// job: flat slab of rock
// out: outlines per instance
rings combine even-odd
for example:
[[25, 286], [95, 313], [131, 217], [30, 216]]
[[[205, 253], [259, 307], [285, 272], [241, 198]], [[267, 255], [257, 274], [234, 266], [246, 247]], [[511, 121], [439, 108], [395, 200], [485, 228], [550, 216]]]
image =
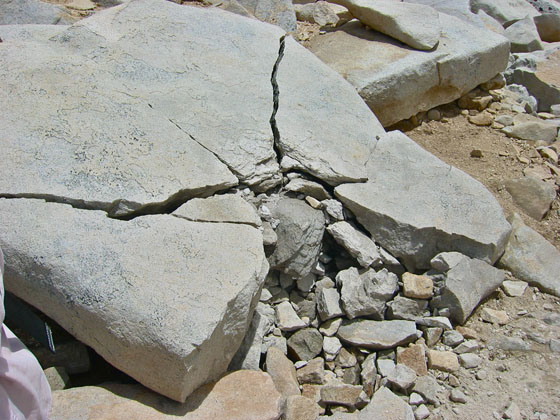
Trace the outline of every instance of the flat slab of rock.
[[254, 206], [239, 196], [231, 194], [224, 195], [217, 195], [207, 198], [196, 198], [190, 200], [173, 212], [174, 215], [180, 217], [193, 221], [208, 222], [221, 222], [245, 224], [251, 225], [257, 227], [263, 225]]
[[441, 307], [449, 308], [451, 317], [456, 323], [463, 324], [482, 300], [488, 296], [497, 289], [501, 285], [505, 278], [505, 273], [483, 261], [464, 257], [465, 258], [448, 271], [444, 287], [442, 291], [440, 303]]
[[515, 203], [526, 213], [534, 219], [539, 221], [543, 219], [546, 214], [550, 209], [552, 203], [556, 197], [556, 187], [537, 178], [530, 176], [506, 181], [505, 185], [507, 190], [511, 195]]
[[[276, 119], [281, 133], [276, 137], [270, 121], [275, 103], [271, 75], [279, 54], [280, 39], [286, 34], [279, 28], [219, 10], [182, 6], [162, 0], [139, 0], [101, 11], [50, 38], [18, 39], [2, 43], [0, 62], [10, 63], [0, 69], [0, 82], [10, 88], [0, 91], [0, 99], [12, 105], [0, 117], [1, 142], [6, 168], [0, 176], [0, 195], [37, 197], [73, 203], [81, 207], [103, 209], [121, 217], [143, 208], [144, 212], [153, 213], [193, 197], [208, 196], [242, 182], [258, 190], [265, 190], [280, 183], [279, 165], [274, 146], [276, 140], [283, 157], [301, 170], [308, 171], [334, 184], [365, 179], [365, 164], [375, 134], [384, 130], [352, 88], [336, 73], [294, 41], [287, 40], [278, 80], [282, 97]], [[347, 140], [343, 146], [339, 141], [343, 135]], [[323, 83], [328, 83], [332, 89], [324, 90]], [[298, 103], [297, 112], [289, 103]], [[137, 22], [144, 19], [145, 23], [138, 28]]]
[[281, 165], [283, 169], [301, 170], [317, 177], [331, 185], [337, 185], [344, 182], [355, 182], [364, 181], [367, 177], [365, 167], [369, 155], [375, 146], [375, 136], [384, 133], [383, 127], [360, 97], [355, 94], [355, 89], [336, 71], [326, 66], [314, 55], [305, 50], [293, 39], [289, 37], [285, 39], [284, 53], [278, 67], [277, 79], [279, 91], [279, 107], [275, 117], [279, 133], [277, 144], [282, 154]]
[[281, 415], [281, 397], [268, 373], [253, 371], [236, 371], [225, 376], [218, 381], [199, 388], [184, 404], [174, 402], [139, 385], [111, 384], [81, 387], [54, 392], [51, 416], [51, 420], [97, 419], [102, 420], [132, 418], [150, 420], [170, 420], [175, 419], [198, 420], [212, 420], [217, 418], [227, 420], [278, 420]]
[[528, 16], [532, 17], [540, 14], [530, 3], [524, 0], [471, 0], [471, 8], [474, 13], [482, 10], [502, 24], [512, 21], [520, 20]]
[[510, 271], [518, 278], [527, 282], [532, 285], [537, 286], [544, 291], [560, 297], [560, 280], [558, 276], [560, 272], [560, 252], [550, 243], [545, 238], [529, 227], [525, 225], [518, 215], [514, 215], [511, 221], [513, 229], [509, 240], [506, 246], [504, 254], [497, 264]]
[[5, 288], [42, 311], [116, 367], [133, 377], [146, 386], [175, 400], [182, 401], [197, 388], [223, 374], [244, 337], [267, 270], [260, 231], [247, 225], [203, 223], [190, 222], [171, 215], [143, 216], [127, 222], [111, 219], [102, 211], [79, 210], [67, 205], [28, 199], [0, 199], [0, 229], [3, 233], [0, 243], [6, 258]]
[[344, 342], [352, 345], [372, 349], [386, 349], [393, 348], [400, 345], [407, 344], [416, 339], [416, 326], [414, 322], [410, 321], [397, 320], [385, 321], [376, 321], [358, 319], [351, 321], [343, 322], [336, 335]]
[[432, 50], [438, 43], [441, 35], [442, 29], [439, 19], [439, 13], [434, 9], [428, 6], [419, 6], [414, 4], [384, 0], [336, 0], [335, 2], [347, 8], [353, 16], [373, 29], [390, 36], [416, 49], [423, 50]]
[[359, 264], [363, 267], [368, 267], [372, 265], [381, 263], [381, 257], [378, 249], [374, 242], [364, 234], [355, 228], [347, 222], [342, 221], [331, 224], [327, 227], [327, 231], [332, 235], [334, 239], [348, 251], [350, 255], [356, 258]]
[[381, 33], [369, 30], [359, 22], [353, 20], [334, 31], [312, 39], [309, 48], [322, 60], [345, 77], [355, 88], [380, 121], [386, 127], [436, 106], [454, 101], [480, 84], [487, 81], [506, 68], [509, 55], [509, 42], [506, 38], [485, 29], [477, 28], [453, 16], [439, 13], [442, 31], [438, 46], [432, 52], [416, 51]]
[[392, 392], [387, 387], [381, 387], [373, 396], [371, 401], [363, 410], [359, 412], [357, 419], [360, 420], [414, 420], [415, 418], [411, 407], [404, 401]]
[[336, 195], [353, 213], [361, 224], [369, 231], [376, 242], [402, 260], [410, 272], [417, 268], [429, 268], [431, 258], [443, 251], [455, 251], [493, 263], [502, 253], [511, 228], [504, 217], [501, 206], [484, 186], [463, 172], [443, 162], [423, 149], [402, 133], [394, 130], [380, 137], [375, 151], [369, 161], [369, 182], [361, 184], [344, 184], [335, 189]]

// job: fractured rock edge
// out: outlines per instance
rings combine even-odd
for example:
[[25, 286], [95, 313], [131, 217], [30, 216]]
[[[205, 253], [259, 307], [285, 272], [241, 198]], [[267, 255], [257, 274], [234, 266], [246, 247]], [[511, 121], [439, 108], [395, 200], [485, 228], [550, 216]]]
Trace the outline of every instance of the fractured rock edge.
[[[87, 212], [55, 204], [29, 200], [0, 200], [3, 236], [1, 245], [6, 255], [6, 289], [40, 309], [76, 337], [96, 350], [102, 357], [146, 386], [177, 401], [182, 401], [197, 388], [223, 374], [243, 338], [259, 296], [268, 267], [262, 246], [262, 238], [257, 229], [248, 226], [228, 224], [229, 235], [224, 234], [225, 227], [190, 222], [167, 215], [148, 216], [127, 222], [107, 218], [101, 213]], [[236, 274], [220, 265], [221, 255], [207, 239], [213, 237], [225, 246], [237, 261], [232, 267]], [[166, 259], [175, 270], [159, 271], [153, 258]], [[212, 280], [217, 287], [213, 293], [202, 292], [201, 279]], [[166, 287], [148, 287], [155, 280]], [[62, 253], [54, 244], [63, 244], [66, 253]], [[167, 301], [167, 293], [173, 293], [175, 298]], [[81, 239], [89, 235], [90, 239], [86, 245]], [[176, 267], [182, 255], [183, 267]], [[229, 238], [230, 245], [223, 244], [224, 238]], [[26, 229], [32, 230], [33, 234], [24, 235]]]

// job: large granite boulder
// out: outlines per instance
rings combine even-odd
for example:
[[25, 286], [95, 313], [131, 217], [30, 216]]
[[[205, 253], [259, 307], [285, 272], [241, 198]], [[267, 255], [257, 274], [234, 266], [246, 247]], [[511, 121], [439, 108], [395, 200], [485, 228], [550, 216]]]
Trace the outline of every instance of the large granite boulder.
[[[6, 167], [0, 176], [0, 195], [39, 197], [71, 203], [82, 208], [100, 208], [120, 216], [161, 211], [195, 196], [207, 196], [241, 182], [261, 191], [280, 183], [279, 158], [297, 168], [325, 178], [333, 185], [365, 179], [364, 163], [375, 134], [384, 130], [344, 80], [290, 38], [283, 53], [279, 55], [279, 45], [284, 45], [284, 32], [279, 28], [221, 11], [182, 6], [161, 0], [155, 2], [140, 0], [108, 9], [78, 23], [56, 36], [39, 40], [13, 40], [2, 44], [0, 78], [6, 87], [0, 94], [2, 100], [11, 104], [0, 117], [1, 141]], [[271, 84], [271, 74], [280, 65], [279, 80]], [[317, 88], [330, 81], [333, 90]], [[342, 148], [339, 140], [342, 135], [347, 139]], [[136, 20], [146, 18], [140, 29]], [[364, 127], [353, 132], [349, 127]], [[338, 115], [330, 124], [323, 123]]]
[[509, 41], [502, 36], [482, 28], [474, 27], [453, 16], [439, 13], [439, 17], [442, 27], [442, 34], [437, 48], [430, 52], [416, 51], [381, 33], [369, 30], [359, 22], [353, 21], [342, 26], [337, 30], [312, 39], [309, 48], [322, 60], [345, 77], [357, 90], [385, 127], [441, 104], [448, 103], [460, 97], [480, 84], [490, 79], [506, 68], [509, 55]]
[[490, 192], [481, 184], [463, 172], [443, 162], [424, 150], [401, 132], [394, 131], [381, 136], [376, 148], [368, 163], [369, 179], [368, 183], [340, 185], [335, 190], [336, 195], [355, 215], [358, 220], [371, 234], [374, 240], [396, 257], [401, 259], [410, 271], [421, 268], [430, 268], [429, 260], [441, 251], [456, 251], [493, 264], [501, 255], [511, 228], [505, 219], [502, 209]]
[[170, 215], [154, 215], [139, 217], [129, 221], [110, 219], [102, 211], [80, 210], [67, 205], [28, 199], [0, 199], [0, 247], [4, 250], [6, 263], [5, 283], [6, 289], [37, 307], [77, 338], [93, 348], [108, 361], [146, 386], [175, 400], [182, 401], [198, 387], [219, 377], [227, 368], [246, 332], [268, 268], [263, 249], [261, 232], [248, 225], [225, 223], [196, 223]]

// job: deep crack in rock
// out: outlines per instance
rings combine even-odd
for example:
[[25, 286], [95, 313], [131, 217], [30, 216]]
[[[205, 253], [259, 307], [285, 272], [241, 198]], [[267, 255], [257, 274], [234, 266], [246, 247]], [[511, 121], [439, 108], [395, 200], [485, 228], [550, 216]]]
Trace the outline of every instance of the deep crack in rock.
[[278, 56], [273, 68], [271, 76], [271, 81], [273, 92], [273, 110], [270, 119], [270, 123], [273, 134], [273, 148], [276, 154], [279, 166], [281, 164], [282, 152], [279, 146], [280, 135], [276, 120], [276, 116], [279, 106], [279, 99], [280, 93], [277, 78], [278, 69], [284, 55], [285, 43], [286, 34], [280, 38]]

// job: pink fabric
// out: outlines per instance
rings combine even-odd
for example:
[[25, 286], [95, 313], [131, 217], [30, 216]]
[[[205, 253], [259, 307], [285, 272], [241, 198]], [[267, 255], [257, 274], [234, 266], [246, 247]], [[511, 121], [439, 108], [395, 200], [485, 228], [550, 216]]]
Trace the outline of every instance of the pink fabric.
[[[51, 406], [51, 390], [41, 367], [35, 358], [20, 341], [6, 326], [2, 324], [0, 334], [0, 420], [48, 420]], [[0, 248], [0, 322], [3, 322], [5, 314], [4, 305], [4, 293], [3, 280], [4, 264], [3, 255]]]

